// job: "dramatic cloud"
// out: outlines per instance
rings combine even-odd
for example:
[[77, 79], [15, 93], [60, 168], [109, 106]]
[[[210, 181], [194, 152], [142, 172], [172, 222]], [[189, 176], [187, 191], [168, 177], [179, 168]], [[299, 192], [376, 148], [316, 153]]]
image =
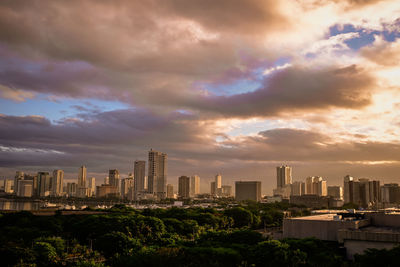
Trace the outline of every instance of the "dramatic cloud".
[[[48, 168], [64, 168], [69, 178], [76, 178], [76, 170], [82, 164], [88, 165], [90, 172], [100, 178], [110, 168], [118, 168], [125, 173], [132, 172], [132, 162], [136, 159], [146, 159], [148, 149], [153, 148], [168, 153], [170, 174], [173, 184], [178, 175], [198, 173], [207, 182], [216, 172], [222, 172], [228, 184], [235, 179], [261, 179], [269, 191], [274, 185], [274, 165], [285, 163], [293, 165], [300, 179], [308, 175], [326, 175], [336, 182], [349, 172], [356, 176], [380, 175], [388, 180], [397, 178], [395, 169], [399, 164], [399, 124], [400, 86], [399, 48], [400, 28], [400, 1], [366, 0], [312, 0], [308, 1], [238, 0], [138, 0], [96, 1], [6, 0], [0, 2], [0, 166], [0, 175], [9, 175], [17, 169], [36, 171]], [[210, 187], [203, 182], [203, 192]]]

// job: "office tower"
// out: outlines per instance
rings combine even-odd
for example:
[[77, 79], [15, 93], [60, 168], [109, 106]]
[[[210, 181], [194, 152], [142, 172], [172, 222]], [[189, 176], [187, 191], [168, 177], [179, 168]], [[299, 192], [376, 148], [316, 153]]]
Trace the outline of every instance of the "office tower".
[[303, 182], [295, 181], [289, 186], [291, 187], [290, 194], [292, 196], [300, 196], [305, 194], [305, 183]]
[[387, 204], [399, 203], [400, 201], [400, 188], [398, 184], [396, 183], [392, 183], [388, 184], [384, 184], [382, 187], [381, 185], [381, 195], [382, 203]]
[[104, 183], [105, 185], [109, 185], [109, 177], [105, 177], [104, 179]]
[[137, 200], [138, 200], [138, 195], [141, 193], [145, 192], [145, 168], [146, 162], [144, 161], [136, 160], [134, 163], [134, 199]]
[[19, 181], [18, 179], [18, 190], [16, 193], [17, 196], [22, 197], [32, 197], [33, 195], [33, 181], [31, 180], [24, 180], [20, 179]]
[[86, 187], [87, 168], [85, 166], [81, 166], [78, 173], [78, 187], [81, 187], [82, 188]]
[[345, 203], [349, 203], [360, 204], [360, 183], [357, 181], [352, 177], [348, 175], [344, 177], [344, 201]]
[[249, 200], [260, 201], [261, 199], [261, 182], [259, 181], [236, 181], [235, 184], [235, 199], [238, 201]]
[[365, 207], [369, 206], [370, 202], [371, 202], [370, 197], [369, 179], [361, 178], [359, 180], [359, 197], [360, 195], [359, 203], [357, 203], [363, 207]]
[[328, 186], [327, 191], [328, 196], [332, 197], [336, 199], [343, 199], [343, 188], [340, 186]]
[[284, 186], [288, 185], [292, 184], [292, 168], [289, 166], [278, 166], [280, 167], [276, 167], [277, 171], [277, 188], [286, 187]]
[[24, 180], [24, 172], [20, 171], [16, 171], [16, 174], [14, 178], [14, 189], [13, 189], [15, 194], [17, 194], [18, 190], [18, 181], [20, 180]]
[[318, 196], [327, 196], [327, 182], [325, 180], [322, 180], [318, 181]]
[[327, 185], [325, 180], [323, 180], [323, 178], [319, 176], [311, 176], [313, 177], [308, 177], [306, 178], [305, 189], [305, 194], [310, 195], [327, 196]]
[[63, 185], [64, 171], [62, 170], [54, 170], [53, 173], [52, 181], [51, 186], [51, 192], [52, 196], [61, 196], [63, 192]]
[[195, 197], [196, 195], [200, 194], [200, 177], [197, 175], [195, 175], [190, 177], [190, 195], [191, 197]]
[[173, 199], [174, 198], [173, 185], [171, 184], [167, 184], [167, 198]]
[[39, 194], [38, 194], [40, 197], [49, 196], [51, 192], [51, 178], [48, 172], [38, 172], [38, 190]]
[[381, 196], [380, 181], [376, 180], [373, 180], [368, 183], [370, 183], [369, 187], [370, 191], [370, 201], [373, 203], [377, 203], [381, 202]]
[[91, 177], [90, 179], [89, 177], [89, 184], [90, 196], [95, 196], [96, 190], [96, 181], [95, 177]]
[[4, 183], [4, 192], [7, 193], [13, 193], [13, 181], [9, 179], [6, 179]]
[[113, 186], [117, 186], [115, 187], [119, 188], [119, 182], [120, 178], [119, 171], [116, 169], [111, 169], [113, 170], [109, 170], [109, 184]]
[[129, 199], [131, 200], [133, 199], [133, 195], [132, 196], [129, 194], [133, 194], [134, 183], [134, 178], [132, 177], [127, 177], [129, 178], [122, 179], [121, 184], [121, 197], [125, 199]]
[[222, 192], [222, 176], [219, 174], [218, 173], [215, 177], [215, 188], [214, 193], [216, 196], [220, 196]]
[[211, 181], [210, 186], [211, 186], [210, 191], [211, 196], [215, 196], [216, 194], [215, 187], [216, 189], [215, 182], [216, 181], [212, 182]]
[[186, 176], [180, 176], [178, 180], [178, 196], [181, 198], [186, 199], [190, 197], [190, 178]]
[[117, 190], [117, 187], [110, 184], [111, 185], [106, 185], [102, 184], [104, 185], [98, 186], [96, 188], [96, 198], [103, 198], [112, 197], [114, 198], [118, 196], [119, 194]]
[[222, 185], [222, 196], [227, 197], [233, 196], [232, 195], [232, 186], [228, 185]]
[[77, 183], [67, 183], [66, 190], [66, 194], [67, 192], [68, 197], [76, 197], [77, 195], [77, 190], [78, 186]]
[[162, 199], [166, 198], [166, 194], [167, 172], [167, 154], [161, 152], [155, 151], [151, 149], [149, 152], [148, 165], [148, 192], [154, 194], [158, 199]]

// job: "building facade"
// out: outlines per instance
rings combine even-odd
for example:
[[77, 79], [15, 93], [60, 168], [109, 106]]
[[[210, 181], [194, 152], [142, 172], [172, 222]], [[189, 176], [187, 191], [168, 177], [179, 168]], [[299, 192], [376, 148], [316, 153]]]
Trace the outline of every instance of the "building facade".
[[239, 201], [249, 200], [260, 201], [261, 201], [261, 182], [259, 181], [238, 181], [236, 182], [235, 183], [235, 199]]
[[190, 198], [190, 178], [187, 176], [180, 176], [178, 179], [178, 194], [179, 198], [185, 199]]
[[155, 151], [151, 149], [149, 152], [148, 165], [148, 192], [153, 194], [159, 199], [166, 199], [167, 170], [167, 154], [161, 152]]

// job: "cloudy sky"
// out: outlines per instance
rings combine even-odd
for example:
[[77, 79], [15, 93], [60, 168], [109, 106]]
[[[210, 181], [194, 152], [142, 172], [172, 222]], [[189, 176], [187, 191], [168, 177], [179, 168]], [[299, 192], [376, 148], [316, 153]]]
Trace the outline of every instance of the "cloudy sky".
[[400, 182], [400, 1], [379, 0], [161, 0], [135, 1], [131, 0], [103, 1], [2, 0], [0, 4], [0, 176], [11, 177], [17, 169], [29, 172], [50, 171], [56, 168], [65, 169], [67, 179], [75, 179], [80, 165], [86, 165], [91, 175], [102, 181], [110, 168], [117, 168], [125, 175], [132, 171], [134, 159], [147, 159], [147, 151], [151, 148], [167, 153], [169, 158], [168, 182], [176, 185], [178, 176], [198, 174], [202, 179], [202, 191], [207, 192], [212, 176], [221, 172], [225, 185], [237, 180], [262, 180], [263, 193], [269, 193], [276, 184], [275, 166], [285, 164], [293, 166], [294, 180], [304, 180], [306, 176], [319, 175], [325, 177], [329, 184], [341, 184], [346, 173], [356, 177], [378, 178], [386, 182]]

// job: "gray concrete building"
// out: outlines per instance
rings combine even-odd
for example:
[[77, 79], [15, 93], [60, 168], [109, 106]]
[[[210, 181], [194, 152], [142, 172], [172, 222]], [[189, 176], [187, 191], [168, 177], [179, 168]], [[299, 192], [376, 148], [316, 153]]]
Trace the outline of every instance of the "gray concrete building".
[[260, 201], [261, 201], [261, 182], [259, 181], [236, 181], [235, 184], [235, 199], [239, 201], [249, 200]]

